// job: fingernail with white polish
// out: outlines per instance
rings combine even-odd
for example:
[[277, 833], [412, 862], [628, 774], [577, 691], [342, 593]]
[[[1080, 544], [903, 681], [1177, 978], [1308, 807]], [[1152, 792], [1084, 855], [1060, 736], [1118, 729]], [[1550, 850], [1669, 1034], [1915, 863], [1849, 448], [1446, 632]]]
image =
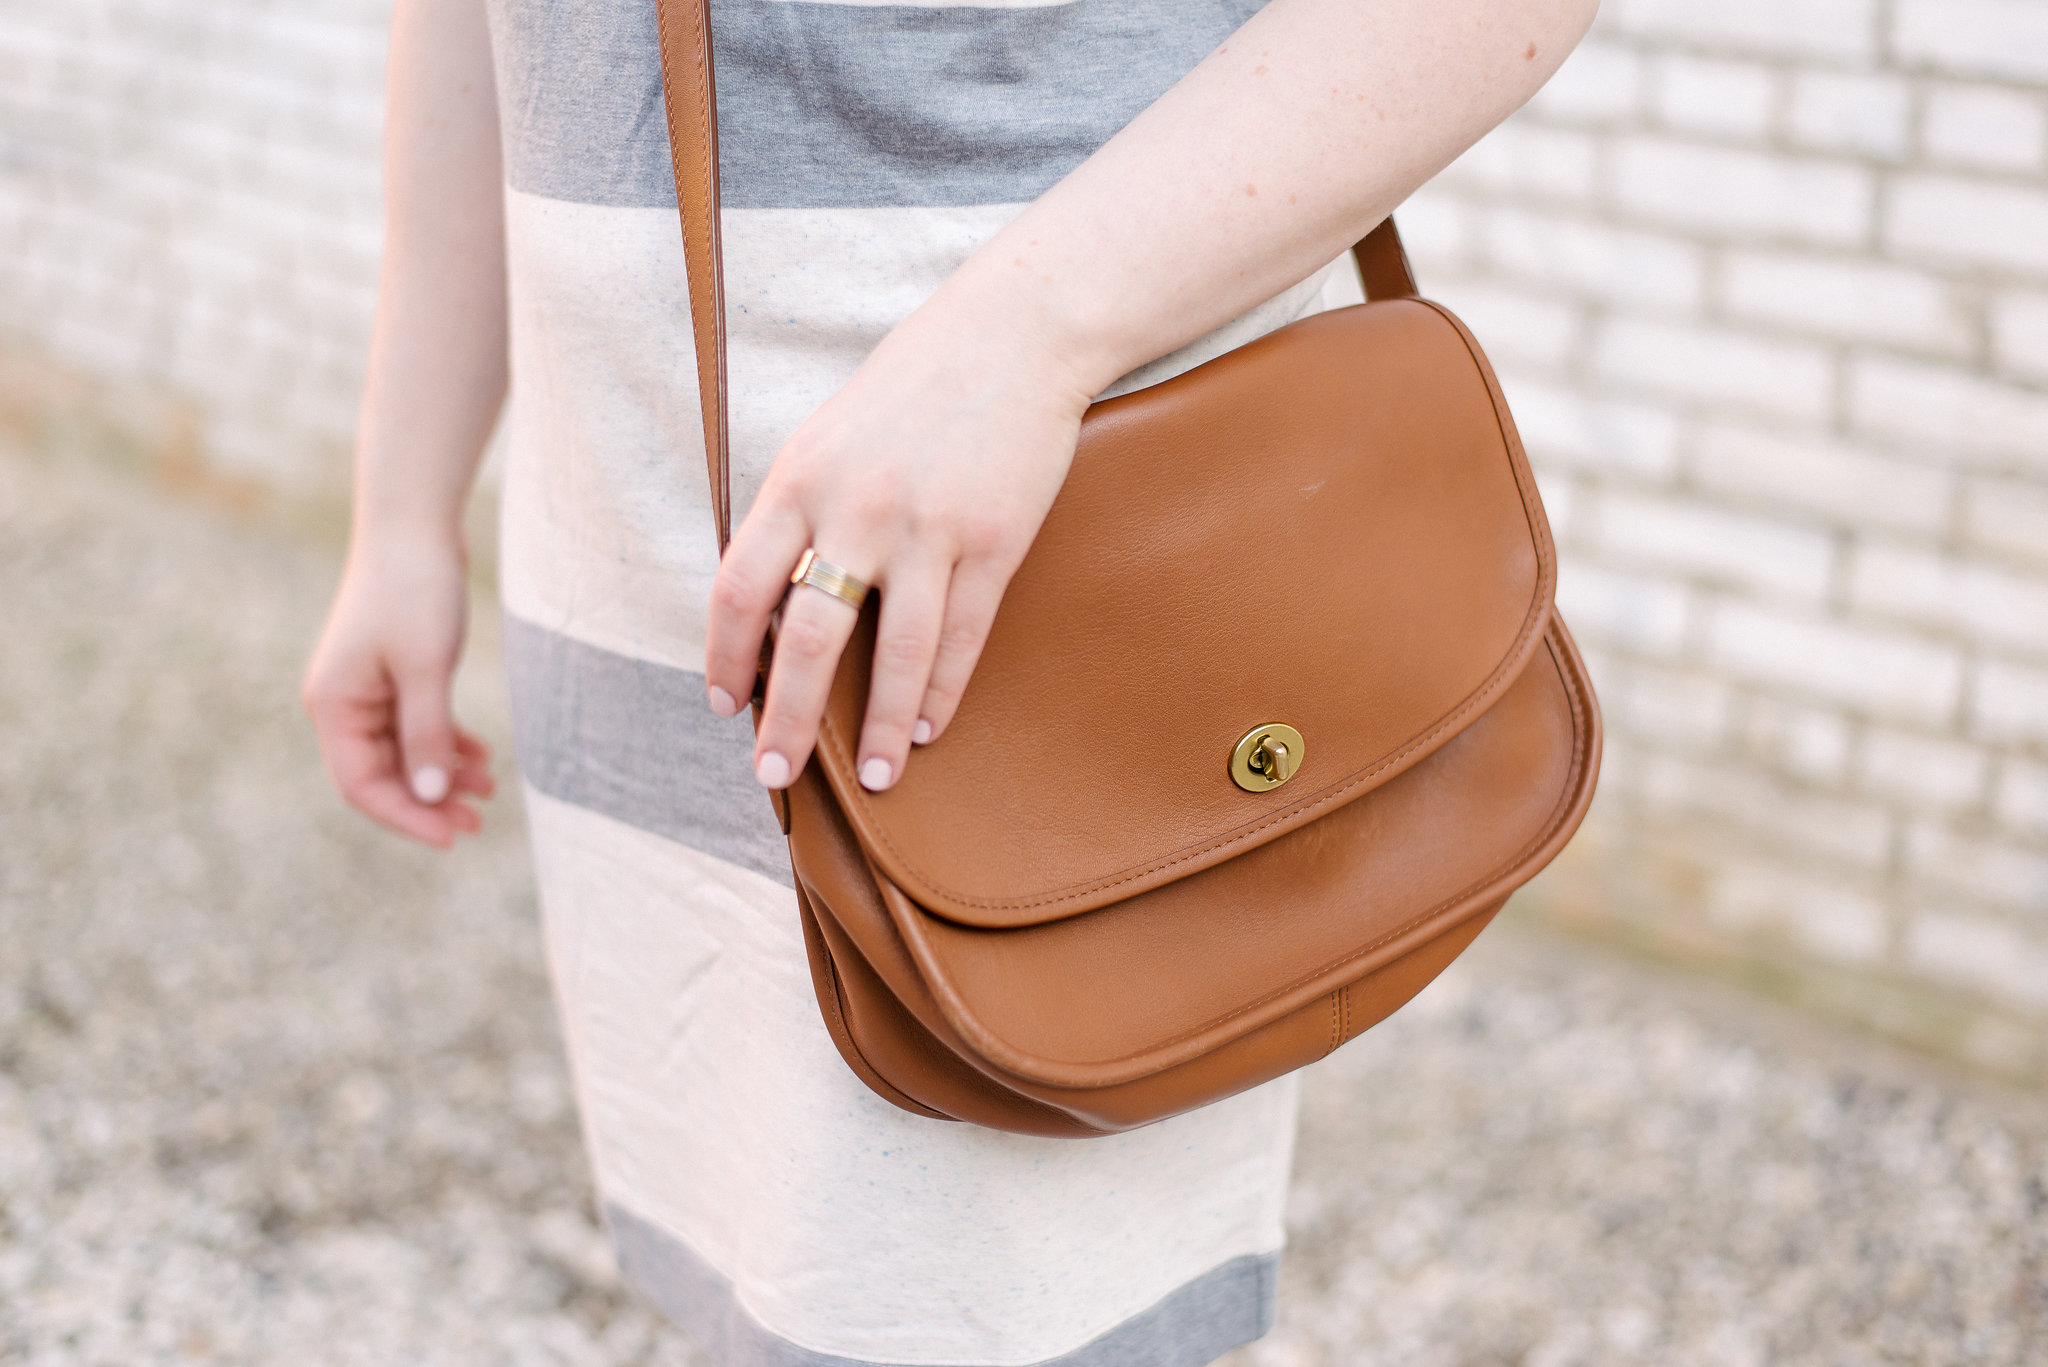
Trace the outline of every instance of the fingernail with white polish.
[[872, 791], [881, 791], [888, 786], [892, 778], [892, 769], [889, 761], [880, 757], [872, 757], [863, 763], [860, 769], [860, 780], [863, 786]]
[[730, 693], [717, 685], [711, 685], [708, 690], [708, 701], [712, 710], [721, 717], [732, 717], [738, 710], [738, 705]]
[[438, 804], [449, 794], [449, 777], [445, 769], [437, 765], [423, 765], [412, 772], [411, 787], [416, 800], [428, 805]]
[[926, 744], [931, 740], [933, 732], [932, 724], [926, 719], [920, 717], [914, 724], [912, 735], [913, 744]]
[[765, 788], [778, 789], [787, 786], [792, 777], [789, 764], [785, 757], [774, 751], [768, 751], [763, 753], [757, 761], [755, 772], [758, 780]]

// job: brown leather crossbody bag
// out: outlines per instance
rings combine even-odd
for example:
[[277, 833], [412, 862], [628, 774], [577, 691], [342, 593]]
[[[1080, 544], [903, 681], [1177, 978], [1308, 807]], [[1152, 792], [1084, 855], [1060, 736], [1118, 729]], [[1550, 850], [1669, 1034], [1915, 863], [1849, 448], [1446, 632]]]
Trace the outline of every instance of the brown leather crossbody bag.
[[[1574, 833], [1591, 798], [1601, 749], [1598, 709], [1581, 660], [1553, 605], [1555, 554], [1536, 488], [1496, 379], [1473, 337], [1445, 308], [1419, 299], [1391, 219], [1355, 248], [1370, 302], [1302, 319], [1167, 381], [1090, 407], [1068, 479], [1011, 586], [955, 720], [886, 793], [867, 792], [854, 773], [877, 619], [872, 599], [840, 664], [813, 761], [776, 803], [788, 840], [817, 1001], [840, 1054], [871, 1089], [905, 1110], [1032, 1134], [1082, 1137], [1130, 1129], [1233, 1094], [1316, 1060], [1397, 1009], [1437, 975]], [[721, 551], [730, 533], [716, 127], [706, 0], [658, 0], [664, 85], [688, 270], [711, 493]]]

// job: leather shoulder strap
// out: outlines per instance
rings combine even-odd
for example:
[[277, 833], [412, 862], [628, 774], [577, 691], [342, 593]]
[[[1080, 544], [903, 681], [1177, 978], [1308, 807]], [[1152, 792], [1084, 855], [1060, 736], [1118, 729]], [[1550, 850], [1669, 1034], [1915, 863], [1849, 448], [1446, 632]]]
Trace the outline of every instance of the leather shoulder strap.
[[708, 0], [656, 0], [657, 29], [670, 148], [683, 238], [710, 490], [721, 556], [731, 537], [726, 365], [716, 107]]
[[1370, 301], [1418, 296], [1417, 286], [1394, 220], [1390, 214], [1353, 247], [1353, 255], [1359, 269], [1366, 297]]
[[[668, 130], [683, 238], [711, 498], [721, 555], [731, 538], [731, 515], [727, 407], [727, 376], [720, 225], [719, 165], [709, 0], [656, 0], [658, 38]], [[1352, 248], [1368, 300], [1415, 296], [1418, 290], [1392, 217], [1388, 217]]]

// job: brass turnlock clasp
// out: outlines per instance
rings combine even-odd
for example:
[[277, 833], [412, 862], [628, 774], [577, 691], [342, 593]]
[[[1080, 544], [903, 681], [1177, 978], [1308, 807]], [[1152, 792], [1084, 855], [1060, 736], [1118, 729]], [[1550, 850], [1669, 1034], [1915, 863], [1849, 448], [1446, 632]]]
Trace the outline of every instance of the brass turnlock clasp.
[[1268, 791], [1285, 783], [1297, 773], [1305, 757], [1305, 744], [1301, 733], [1290, 725], [1275, 722], [1255, 727], [1238, 741], [1231, 754], [1230, 771], [1232, 779], [1241, 789], [1256, 793]]

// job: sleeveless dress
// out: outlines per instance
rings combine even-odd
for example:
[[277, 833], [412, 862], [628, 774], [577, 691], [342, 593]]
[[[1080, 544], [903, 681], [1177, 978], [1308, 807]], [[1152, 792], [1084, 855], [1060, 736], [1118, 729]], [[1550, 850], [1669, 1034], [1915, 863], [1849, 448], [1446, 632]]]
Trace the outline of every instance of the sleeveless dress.
[[[701, 643], [716, 554], [701, 441], [683, 261], [660, 91], [653, 0], [489, 0], [505, 153], [513, 379], [503, 516], [502, 587], [516, 732], [555, 987], [600, 1199], [624, 1275], [724, 1367], [878, 1364], [1197, 1367], [1270, 1327], [1297, 1098], [1292, 1077], [1121, 1137], [1050, 1141], [913, 1116], [872, 1095], [838, 1058], [813, 1001], [790, 872], [771, 806], [752, 781], [750, 724], [717, 719], [705, 706]], [[946, 5], [717, 0], [712, 9], [721, 129], [736, 518], [789, 433], [977, 246], [1228, 37], [1262, 0], [1104, 0]], [[1312, 311], [1359, 297], [1334, 267], [1118, 385], [1148, 384]]]

